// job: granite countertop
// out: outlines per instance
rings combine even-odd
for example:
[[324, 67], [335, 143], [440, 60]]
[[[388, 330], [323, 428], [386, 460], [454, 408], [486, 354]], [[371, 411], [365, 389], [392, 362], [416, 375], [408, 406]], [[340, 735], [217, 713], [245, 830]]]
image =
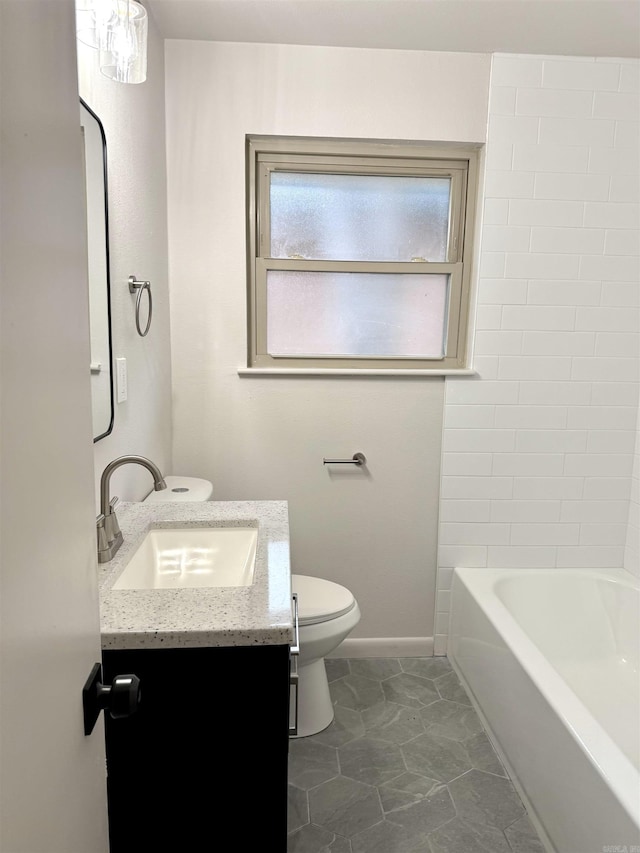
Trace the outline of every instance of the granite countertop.
[[[121, 503], [116, 514], [125, 540], [112, 560], [99, 566], [100, 616], [103, 649], [125, 649], [265, 645], [288, 644], [293, 641], [289, 544], [288, 505], [286, 501], [208, 501], [189, 503]], [[254, 580], [252, 586], [179, 589], [112, 590], [113, 586], [149, 529], [156, 528], [217, 526], [222, 522], [225, 526], [257, 523], [258, 535]]]

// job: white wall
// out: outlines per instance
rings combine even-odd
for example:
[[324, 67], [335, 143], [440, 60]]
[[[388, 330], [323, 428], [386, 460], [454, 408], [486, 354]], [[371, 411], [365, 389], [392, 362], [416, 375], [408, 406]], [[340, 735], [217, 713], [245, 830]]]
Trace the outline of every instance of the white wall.
[[87, 267], [78, 104], [73, 3], [44, 0], [4, 0], [0, 3], [1, 103], [0, 198], [1, 417], [0, 616], [0, 850], [10, 853], [103, 853], [108, 850], [104, 734], [101, 720], [90, 738], [83, 735], [81, 690], [94, 663], [100, 656], [95, 520], [92, 503], [93, 489]]
[[[80, 95], [102, 121], [107, 140], [113, 358], [126, 357], [128, 372], [128, 400], [120, 405], [116, 401], [113, 433], [95, 444], [96, 505], [100, 475], [106, 464], [122, 454], [138, 454], [151, 458], [164, 473], [171, 473], [171, 382], [167, 242], [164, 77], [164, 49], [153, 16], [149, 13], [148, 73], [146, 82], [136, 85], [119, 84], [100, 74], [97, 51], [78, 43], [78, 58]], [[138, 465], [126, 465], [113, 475], [111, 493], [125, 500], [140, 500], [151, 490], [152, 482], [147, 472]], [[153, 297], [153, 321], [148, 335], [142, 339], [136, 332], [134, 315], [135, 297], [128, 292], [128, 278], [131, 274], [151, 282]]]
[[[447, 379], [440, 504], [437, 650], [445, 650], [449, 583], [453, 565], [581, 566], [634, 566], [637, 551], [636, 504], [629, 502], [638, 404], [638, 247], [637, 61], [500, 55], [493, 60], [474, 361], [479, 377]], [[348, 529], [331, 532], [326, 503], [335, 503], [348, 517], [353, 505], [339, 491], [325, 491], [312, 465], [343, 435], [343, 453], [374, 448], [379, 460], [393, 458], [395, 467], [411, 466], [390, 447], [436, 445], [440, 434], [419, 426], [436, 401], [420, 399], [436, 382], [411, 380], [239, 379], [235, 370], [245, 362], [244, 134], [249, 133], [474, 141], [484, 139], [486, 56], [171, 41], [166, 45], [170, 236], [176, 469], [212, 479], [219, 498], [284, 497], [291, 501], [294, 564], [348, 585], [365, 598], [367, 618], [354, 634], [374, 637], [424, 633], [424, 625], [408, 603], [418, 592], [428, 605], [431, 593], [415, 582], [432, 576], [429, 554], [418, 569], [403, 545], [382, 554], [375, 572], [348, 545]], [[422, 506], [421, 518], [433, 522], [437, 483], [392, 480], [389, 469], [379, 482], [395, 499], [393, 527], [402, 534], [408, 507]], [[363, 532], [376, 521], [363, 509], [356, 528]], [[407, 587], [395, 598], [399, 576]]]
[[[453, 566], [578, 567], [623, 567], [638, 407], [638, 200], [638, 62], [550, 57], [495, 55], [492, 66], [485, 198], [475, 348], [480, 378], [447, 380], [441, 510], [436, 652], [445, 650], [450, 576]], [[637, 530], [629, 536], [627, 567], [637, 552]]]
[[[174, 464], [177, 472], [212, 479], [217, 499], [289, 499], [294, 569], [344, 583], [356, 593], [364, 616], [353, 637], [432, 637], [443, 379], [339, 378], [239, 378], [236, 370], [246, 362], [245, 133], [482, 142], [486, 134], [489, 57], [476, 55], [179, 41], [166, 42], [168, 179], [174, 418]], [[369, 459], [368, 471], [329, 472], [322, 464], [323, 456], [350, 456], [359, 450]]]

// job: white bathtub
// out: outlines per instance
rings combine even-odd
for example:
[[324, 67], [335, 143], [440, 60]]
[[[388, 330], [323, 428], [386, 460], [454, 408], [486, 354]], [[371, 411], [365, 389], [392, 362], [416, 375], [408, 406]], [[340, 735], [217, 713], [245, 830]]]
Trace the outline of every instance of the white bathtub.
[[449, 658], [471, 695], [528, 808], [546, 846], [557, 853], [640, 853], [640, 680], [638, 662], [640, 647], [640, 583], [625, 570], [529, 570], [455, 569], [452, 588]]

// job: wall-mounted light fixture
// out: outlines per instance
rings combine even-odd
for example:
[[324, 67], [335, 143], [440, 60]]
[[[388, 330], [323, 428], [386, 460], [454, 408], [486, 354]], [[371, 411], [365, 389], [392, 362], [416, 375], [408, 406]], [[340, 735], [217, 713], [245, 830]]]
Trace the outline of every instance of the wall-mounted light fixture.
[[77, 37], [82, 42], [99, 51], [99, 63], [101, 72], [106, 76], [118, 82], [136, 84], [146, 81], [148, 17], [145, 8], [135, 0], [76, 0]]

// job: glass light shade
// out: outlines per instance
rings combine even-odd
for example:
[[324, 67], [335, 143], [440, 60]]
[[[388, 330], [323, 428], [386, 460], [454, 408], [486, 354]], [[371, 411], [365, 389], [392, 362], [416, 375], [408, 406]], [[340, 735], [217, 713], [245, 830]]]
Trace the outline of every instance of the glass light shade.
[[116, 17], [109, 25], [106, 48], [100, 50], [100, 70], [105, 76], [118, 82], [133, 84], [143, 83], [146, 79], [147, 67], [147, 45], [148, 19], [146, 11], [142, 5], [132, 0], [116, 0]]
[[82, 43], [99, 50], [108, 49], [110, 34], [111, 27], [115, 24], [117, 13], [118, 0], [76, 0], [76, 21], [77, 37]]

